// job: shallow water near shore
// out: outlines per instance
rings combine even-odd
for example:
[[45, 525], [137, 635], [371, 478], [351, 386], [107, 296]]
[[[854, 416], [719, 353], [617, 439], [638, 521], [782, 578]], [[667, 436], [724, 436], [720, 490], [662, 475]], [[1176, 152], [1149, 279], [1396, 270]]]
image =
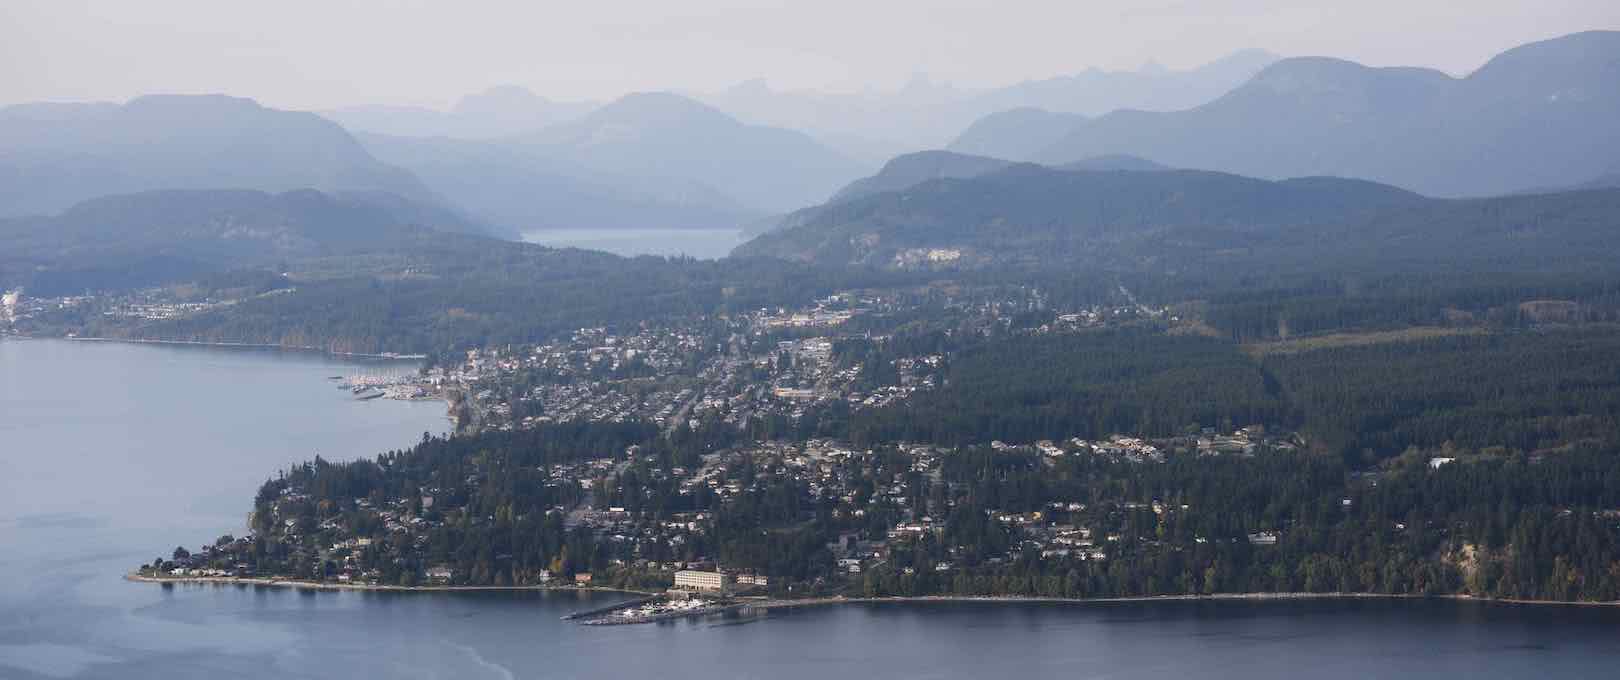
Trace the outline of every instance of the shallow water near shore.
[[1473, 678], [1610, 677], [1620, 664], [1620, 608], [1522, 605], [1457, 601], [1350, 600], [1111, 603], [1015, 603], [943, 602], [845, 604], [635, 626], [587, 627], [559, 620], [562, 614], [618, 601], [624, 595], [568, 592], [411, 592], [317, 591], [235, 585], [129, 583], [125, 572], [180, 544], [190, 546], [242, 528], [256, 486], [280, 468], [316, 455], [344, 460], [404, 446], [445, 427], [443, 403], [359, 402], [324, 379], [330, 375], [410, 369], [410, 364], [345, 360], [310, 353], [0, 339], [0, 659], [0, 679], [68, 678], [773, 678], [972, 678], [1016, 676], [1075, 678], [1331, 678], [1464, 676]]

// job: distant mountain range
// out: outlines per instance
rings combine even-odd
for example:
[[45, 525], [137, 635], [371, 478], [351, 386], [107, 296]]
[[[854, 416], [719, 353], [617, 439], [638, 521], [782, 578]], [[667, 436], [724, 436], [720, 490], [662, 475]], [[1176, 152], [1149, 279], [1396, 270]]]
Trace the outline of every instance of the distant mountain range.
[[[1285, 59], [1249, 50], [1193, 70], [1094, 71], [974, 93], [918, 80], [898, 93], [850, 95], [781, 94], [756, 81], [708, 98], [710, 104], [673, 93], [638, 93], [598, 106], [552, 102], [520, 88], [499, 88], [465, 98], [451, 110], [348, 109], [328, 114], [366, 132], [354, 133], [316, 114], [277, 110], [227, 96], [155, 95], [120, 104], [27, 104], [0, 109], [0, 217], [56, 214], [91, 198], [166, 190], [248, 190], [277, 194], [309, 188], [332, 195], [365, 195], [455, 217], [466, 229], [509, 237], [539, 229], [806, 227], [839, 213], [834, 207], [950, 180], [1018, 176], [1014, 162], [1032, 161], [1053, 170], [1150, 171], [1184, 167], [1266, 179], [1313, 176], [1355, 177], [1445, 198], [1613, 186], [1620, 145], [1620, 32], [1588, 32], [1514, 48], [1463, 79], [1417, 68], [1375, 68], [1318, 57]], [[913, 141], [954, 137], [949, 150], [892, 156], [875, 175], [870, 159]], [[861, 148], [856, 157], [833, 148]]]
[[89, 198], [154, 190], [238, 188], [277, 192], [308, 188], [326, 191], [383, 191], [422, 203], [433, 200], [432, 192], [410, 173], [377, 161], [342, 127], [313, 114], [265, 108], [250, 100], [221, 96], [147, 96], [122, 104], [27, 104], [0, 109], [0, 216], [54, 214]]
[[683, 179], [711, 187], [745, 207], [763, 211], [787, 210], [823, 200], [841, 185], [864, 172], [867, 167], [825, 147], [801, 132], [765, 126], [747, 125], [707, 105], [679, 95], [667, 93], [639, 93], [626, 96], [576, 120], [510, 139], [538, 153], [596, 171], [617, 176]]
[[1404, 261], [1439, 267], [1465, 262], [1509, 269], [1550, 261], [1566, 268], [1620, 256], [1620, 191], [1594, 191], [1470, 200], [1434, 199], [1373, 182], [1322, 177], [1272, 181], [1204, 171], [1076, 171], [1021, 164], [977, 177], [934, 179], [901, 191], [877, 194], [801, 212], [789, 227], [765, 234], [736, 249], [736, 256], [760, 255], [839, 266], [852, 265], [894, 268], [1081, 267], [1170, 272], [1215, 268], [1331, 268], [1335, 262], [1382, 266]]
[[1115, 111], [1092, 119], [1024, 111], [1002, 113], [976, 122], [950, 147], [954, 150], [1055, 164], [1106, 154], [1132, 154], [1178, 167], [1208, 169], [1266, 178], [1324, 175], [1365, 178], [1437, 196], [1493, 195], [1549, 186], [1573, 186], [1611, 169], [1620, 152], [1620, 32], [1597, 30], [1509, 49], [1463, 79], [1420, 68], [1372, 68], [1341, 60], [1314, 57], [1286, 59], [1270, 65], [1236, 89], [1206, 104], [1178, 112]]
[[358, 106], [324, 111], [320, 114], [354, 132], [410, 137], [446, 137], [458, 139], [490, 139], [518, 134], [580, 117], [601, 105], [597, 102], [562, 102], [550, 100], [519, 86], [501, 86], [463, 97], [448, 111], [406, 106]]
[[546, 154], [543, 150], [511, 142], [399, 137], [361, 133], [358, 138], [369, 151], [382, 160], [410, 170], [448, 200], [490, 222], [503, 225], [515, 233], [545, 229], [690, 228], [731, 227], [759, 217], [763, 213], [743, 207], [714, 188], [686, 179], [619, 176], [594, 170]]
[[727, 228], [822, 200], [867, 169], [796, 132], [744, 124], [698, 102], [668, 94], [633, 94], [565, 123], [542, 127], [541, 108], [557, 114], [557, 107], [519, 91], [500, 90], [464, 100], [449, 117], [485, 132], [523, 130], [490, 140], [352, 133], [314, 114], [267, 109], [250, 100], [219, 96], [149, 96], [123, 104], [31, 104], [0, 109], [0, 216], [50, 215], [94, 197], [173, 189], [237, 189], [278, 192], [309, 188], [329, 192], [384, 192], [416, 205], [435, 204], [477, 216], [485, 232], [513, 237], [525, 230], [552, 228]]
[[327, 193], [306, 189], [275, 194], [248, 190], [168, 190], [102, 197], [85, 201], [56, 216], [0, 219], [0, 240], [7, 245], [0, 257], [0, 281], [9, 286], [24, 286], [39, 294], [74, 293], [93, 288], [117, 288], [151, 285], [239, 267], [266, 266], [304, 258], [389, 250], [448, 234], [482, 234], [486, 226], [434, 205], [415, 203], [386, 192]]
[[450, 201], [483, 218], [521, 232], [542, 229], [693, 228], [734, 228], [768, 214], [822, 201], [844, 183], [866, 169], [798, 132], [743, 124], [699, 102], [667, 93], [644, 93], [627, 96], [572, 121], [493, 140], [466, 140], [361, 134], [362, 144], [380, 159], [410, 170]]
[[1045, 152], [1090, 118], [1082, 114], [1055, 112], [1028, 107], [1007, 110], [985, 116], [973, 122], [947, 148], [955, 152], [1021, 160], [1028, 160]]
[[1202, 104], [1242, 83], [1279, 57], [1260, 50], [1243, 50], [1200, 67], [1179, 72], [1152, 65], [1133, 71], [1088, 70], [1071, 75], [1029, 81], [990, 90], [971, 90], [935, 83], [920, 75], [896, 91], [835, 94], [773, 90], [762, 78], [745, 82], [721, 92], [694, 96], [745, 121], [805, 131], [849, 156], [870, 159], [865, 150], [880, 147], [884, 158], [904, 151], [944, 147], [974, 120], [997, 111], [1022, 107], [1035, 107], [1052, 111], [1096, 115], [1117, 109], [1178, 110]]

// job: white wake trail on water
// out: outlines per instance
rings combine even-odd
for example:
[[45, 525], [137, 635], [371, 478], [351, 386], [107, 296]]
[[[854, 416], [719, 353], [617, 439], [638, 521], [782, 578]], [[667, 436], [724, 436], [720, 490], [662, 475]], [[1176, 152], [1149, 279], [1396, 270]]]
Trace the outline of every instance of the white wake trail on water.
[[486, 659], [473, 647], [450, 642], [447, 639], [444, 643], [460, 651], [469, 657], [477, 665], [490, 671], [503, 680], [515, 680], [516, 676], [510, 669]]

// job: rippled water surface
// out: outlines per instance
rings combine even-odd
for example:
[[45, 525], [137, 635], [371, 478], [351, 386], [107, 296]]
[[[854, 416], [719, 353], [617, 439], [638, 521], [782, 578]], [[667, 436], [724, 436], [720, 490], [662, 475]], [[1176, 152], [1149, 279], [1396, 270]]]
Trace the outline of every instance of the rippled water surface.
[[409, 445], [425, 432], [444, 430], [440, 403], [357, 402], [325, 381], [327, 375], [410, 370], [410, 365], [345, 361], [304, 353], [0, 339], [0, 678], [694, 678], [1314, 678], [1613, 678], [1620, 667], [1620, 609], [1513, 605], [1440, 601], [1184, 602], [1079, 605], [946, 603], [859, 605], [642, 626], [586, 628], [558, 620], [561, 614], [613, 601], [613, 595], [514, 593], [406, 593], [314, 592], [258, 587], [135, 584], [120, 579], [135, 563], [242, 528], [255, 486], [279, 468], [310, 457], [351, 458]]

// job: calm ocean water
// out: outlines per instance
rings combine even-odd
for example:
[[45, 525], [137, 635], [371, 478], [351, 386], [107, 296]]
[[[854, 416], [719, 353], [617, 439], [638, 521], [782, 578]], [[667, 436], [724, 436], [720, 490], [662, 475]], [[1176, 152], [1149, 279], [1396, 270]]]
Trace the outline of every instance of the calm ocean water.
[[745, 241], [739, 229], [623, 229], [611, 230], [589, 229], [554, 229], [528, 232], [523, 235], [524, 241], [555, 247], [571, 247], [608, 252], [623, 256], [656, 255], [671, 256], [682, 255], [704, 259], [722, 258]]
[[345, 361], [305, 353], [36, 341], [0, 341], [0, 678], [772, 678], [1121, 678], [1614, 677], [1620, 665], [1620, 609], [1422, 601], [1206, 602], [1059, 605], [885, 604], [807, 609], [773, 615], [607, 628], [584, 628], [557, 619], [563, 613], [611, 601], [613, 596], [575, 594], [314, 592], [234, 586], [153, 586], [120, 579], [134, 563], [241, 528], [254, 488], [274, 470], [317, 454], [334, 459], [368, 456], [445, 428], [441, 403], [356, 402], [323, 379], [341, 373], [410, 370], [408, 365]]

